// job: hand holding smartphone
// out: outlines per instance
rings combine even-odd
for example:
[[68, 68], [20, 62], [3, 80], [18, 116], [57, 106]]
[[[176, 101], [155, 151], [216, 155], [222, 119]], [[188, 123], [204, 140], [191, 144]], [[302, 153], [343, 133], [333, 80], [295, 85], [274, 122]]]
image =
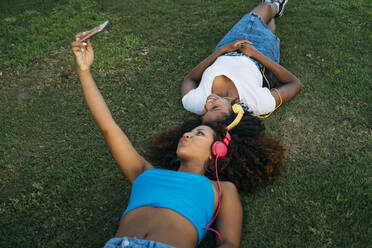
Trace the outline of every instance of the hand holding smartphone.
[[80, 38], [79, 42], [83, 42], [96, 34], [100, 32], [107, 26], [108, 22], [107, 19], [105, 22], [99, 25], [88, 31], [82, 33], [82, 37]]

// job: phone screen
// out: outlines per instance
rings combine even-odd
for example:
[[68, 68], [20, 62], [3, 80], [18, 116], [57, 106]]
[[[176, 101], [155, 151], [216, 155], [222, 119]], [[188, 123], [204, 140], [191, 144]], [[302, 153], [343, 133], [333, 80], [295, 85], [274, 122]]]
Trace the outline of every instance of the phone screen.
[[96, 34], [100, 32], [105, 28], [108, 23], [108, 21], [105, 21], [105, 22], [86, 32], [83, 37], [84, 38], [80, 39], [80, 42], [82, 42], [86, 40]]

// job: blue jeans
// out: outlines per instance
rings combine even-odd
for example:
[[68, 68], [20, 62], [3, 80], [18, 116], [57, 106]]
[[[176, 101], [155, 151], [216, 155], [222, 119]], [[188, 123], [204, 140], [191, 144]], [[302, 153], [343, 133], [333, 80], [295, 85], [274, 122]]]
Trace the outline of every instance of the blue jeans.
[[[268, 27], [258, 15], [252, 12], [244, 15], [223, 38], [217, 45], [216, 50], [222, 46], [230, 43], [237, 40], [248, 40], [252, 42], [254, 47], [263, 54], [275, 62], [279, 64], [280, 56], [280, 41], [278, 37], [276, 37]], [[227, 53], [223, 55], [230, 56], [244, 56], [249, 57], [239, 51]], [[254, 61], [260, 70], [262, 70], [262, 65], [254, 59], [249, 58]]]
[[171, 246], [158, 242], [149, 240], [142, 240], [134, 238], [128, 237], [122, 237], [120, 238], [113, 238], [108, 241], [105, 245], [104, 248], [173, 248], [175, 247]]

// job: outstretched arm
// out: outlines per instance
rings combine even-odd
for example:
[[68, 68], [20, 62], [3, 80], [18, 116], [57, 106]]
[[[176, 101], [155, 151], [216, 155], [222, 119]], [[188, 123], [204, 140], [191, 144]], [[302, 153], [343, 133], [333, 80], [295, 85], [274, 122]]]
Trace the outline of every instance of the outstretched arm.
[[259, 62], [272, 72], [275, 76], [283, 85], [277, 88], [280, 94], [280, 97], [276, 91], [276, 90], [271, 89], [271, 93], [274, 97], [276, 101], [276, 106], [283, 104], [291, 100], [298, 93], [302, 86], [302, 85], [299, 79], [289, 71], [280, 65], [268, 58], [251, 45], [247, 44], [242, 44], [239, 49], [248, 56], [253, 58]]
[[220, 248], [235, 248], [239, 247], [241, 237], [243, 212], [241, 203], [239, 195], [235, 185], [230, 182], [223, 182], [221, 193], [222, 191], [221, 204], [220, 211], [217, 217], [216, 224], [217, 231], [220, 233], [222, 242], [216, 247]]
[[98, 89], [90, 72], [90, 68], [93, 62], [94, 56], [93, 49], [89, 40], [84, 44], [78, 41], [79, 39], [79, 35], [76, 36], [77, 41], [72, 43], [72, 49], [75, 55], [77, 68], [84, 94], [86, 102], [91, 113], [97, 124], [102, 131], [105, 139], [113, 156], [121, 170], [132, 184], [137, 176], [147, 169], [153, 167], [141, 157], [134, 148], [126, 136], [114, 121], [108, 108], [99, 90]]
[[196, 84], [201, 78], [204, 71], [220, 56], [225, 53], [234, 51], [238, 50], [240, 44], [245, 43], [251, 44], [251, 42], [246, 40], [238, 40], [240, 41], [235, 41], [231, 43], [221, 47], [205, 59], [199, 64], [189, 73], [185, 77], [181, 87], [181, 99], [191, 90], [195, 88], [196, 88]]

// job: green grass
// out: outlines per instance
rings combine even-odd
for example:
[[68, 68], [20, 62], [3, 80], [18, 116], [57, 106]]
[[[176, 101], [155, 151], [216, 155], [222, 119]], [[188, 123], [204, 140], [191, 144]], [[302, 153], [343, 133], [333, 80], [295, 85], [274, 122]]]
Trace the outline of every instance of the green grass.
[[[80, 0], [72, 1], [40, 0], [36, 1], [8, 0], [0, 3], [0, 143], [0, 247], [21, 247], [24, 243], [28, 247], [101, 247], [116, 231], [120, 216], [128, 201], [130, 185], [117, 168], [100, 133], [86, 107], [76, 73], [70, 45], [75, 33], [92, 27], [107, 19], [111, 22], [106, 30], [92, 39], [95, 51], [94, 76], [116, 120], [140, 152], [144, 154], [153, 134], [157, 131], [178, 124], [192, 115], [183, 110], [179, 100], [180, 85], [185, 74], [212, 51], [219, 40], [240, 17], [253, 8], [258, 1], [200, 1], [196, 0], [162, 1], [148, 1]], [[372, 92], [371, 33], [372, 5], [369, 0], [309, 1], [289, 1], [284, 15], [277, 23], [277, 34], [281, 40], [281, 63], [301, 79], [304, 88], [294, 100], [280, 109], [264, 122], [269, 133], [282, 141], [289, 149], [285, 165], [285, 172], [275, 184], [264, 187], [250, 197], [241, 195], [244, 208], [244, 223], [241, 247], [372, 247], [369, 241], [372, 234], [371, 220], [372, 148]], [[201, 247], [213, 247], [213, 235], [208, 235]]]

